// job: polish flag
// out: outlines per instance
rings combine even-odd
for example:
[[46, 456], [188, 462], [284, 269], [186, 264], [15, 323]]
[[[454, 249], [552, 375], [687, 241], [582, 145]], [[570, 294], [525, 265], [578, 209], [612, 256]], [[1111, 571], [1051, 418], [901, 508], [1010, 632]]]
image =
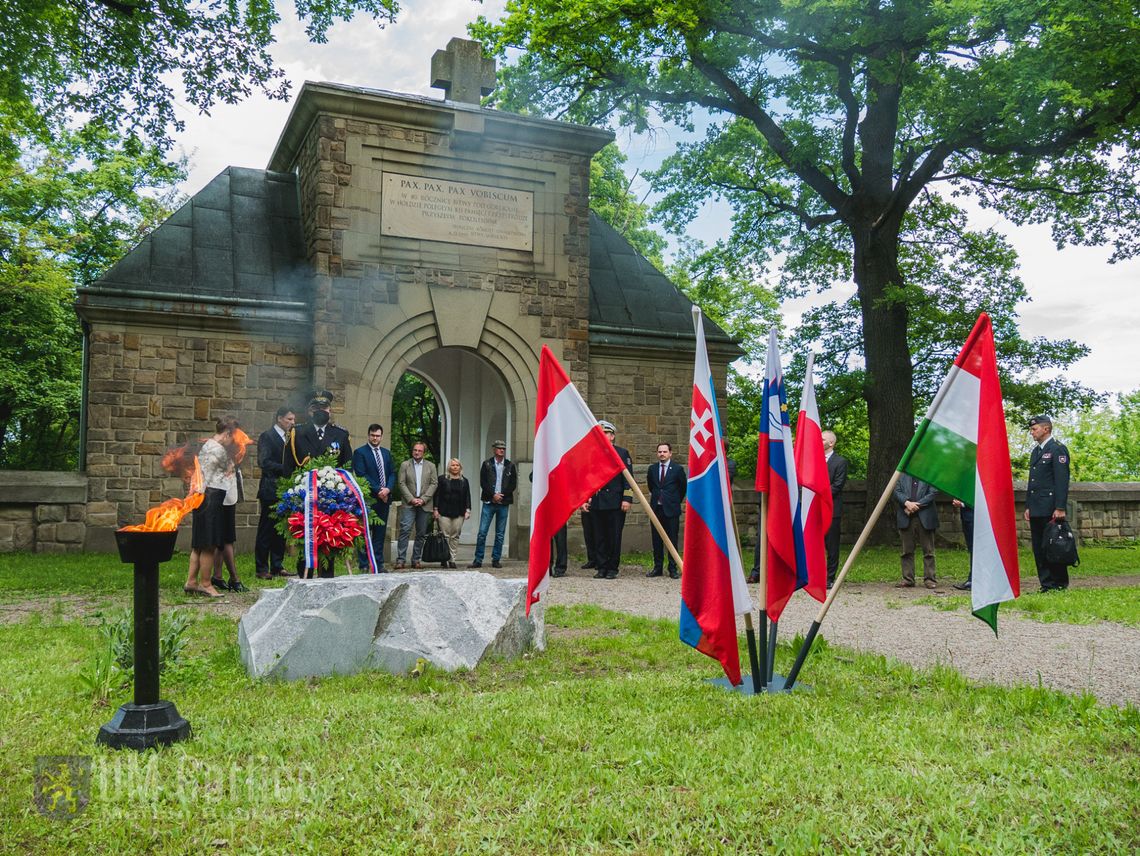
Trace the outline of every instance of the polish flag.
[[550, 541], [582, 504], [625, 467], [592, 413], [548, 347], [544, 345], [540, 356], [534, 449], [532, 510], [526, 614], [549, 585]]
[[807, 566], [807, 593], [821, 602], [826, 599], [826, 552], [824, 540], [833, 516], [833, 503], [812, 376], [814, 355], [809, 352], [795, 438], [795, 466], [801, 493], [800, 509]]

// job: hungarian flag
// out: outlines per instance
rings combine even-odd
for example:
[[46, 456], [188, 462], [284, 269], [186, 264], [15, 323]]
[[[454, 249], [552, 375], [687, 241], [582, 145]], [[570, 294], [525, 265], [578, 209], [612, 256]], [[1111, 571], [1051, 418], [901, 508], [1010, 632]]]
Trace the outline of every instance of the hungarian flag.
[[807, 567], [799, 503], [799, 492], [784, 381], [777, 344], [776, 329], [770, 330], [760, 423], [755, 487], [757, 492], [768, 494], [766, 522], [767, 528], [767, 592], [766, 607], [769, 618], [777, 622], [794, 591], [807, 585]]
[[696, 348], [690, 430], [680, 617], [680, 640], [720, 662], [726, 675], [735, 687], [741, 683], [736, 615], [750, 613], [752, 605], [748, 592], [733, 522], [723, 438], [708, 359], [700, 308], [693, 306]]
[[548, 347], [544, 345], [540, 357], [535, 428], [531, 531], [528, 567], [527, 613], [549, 584], [550, 540], [583, 503], [614, 476], [624, 470], [624, 464], [569, 378]]
[[987, 314], [982, 313], [904, 454], [898, 468], [975, 508], [971, 590], [973, 614], [988, 623], [997, 634], [997, 604], [1019, 597], [1019, 575], [1013, 485], [1006, 428], [991, 321]]
[[801, 493], [801, 514], [807, 571], [806, 592], [821, 602], [826, 599], [827, 558], [824, 540], [833, 517], [833, 502], [813, 381], [814, 354], [809, 353], [795, 437], [795, 462]]

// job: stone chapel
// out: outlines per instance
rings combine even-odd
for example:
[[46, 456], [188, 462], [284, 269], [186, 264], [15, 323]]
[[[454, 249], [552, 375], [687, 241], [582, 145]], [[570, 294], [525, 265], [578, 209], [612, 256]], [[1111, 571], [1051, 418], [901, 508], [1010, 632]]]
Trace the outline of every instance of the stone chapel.
[[[91, 286], [79, 290], [77, 306], [86, 334], [82, 464], [87, 476], [86, 549], [111, 549], [114, 527], [142, 520], [147, 508], [183, 491], [159, 466], [166, 448], [210, 435], [218, 415], [234, 413], [252, 438], [270, 425], [278, 405], [292, 404], [302, 421], [310, 390], [323, 387], [335, 393], [333, 416], [359, 445], [374, 420], [390, 430], [392, 393], [406, 371], [420, 377], [437, 396], [443, 416], [443, 458], [459, 457], [473, 485], [473, 520], [478, 520], [478, 467], [495, 439], [504, 438], [520, 473], [520, 492], [509, 527], [508, 555], [525, 555], [529, 528], [529, 486], [539, 351], [549, 344], [597, 416], [616, 423], [618, 443], [630, 449], [641, 485], [659, 440], [668, 440], [682, 464], [687, 456], [694, 339], [689, 300], [589, 207], [590, 158], [614, 137], [606, 130], [502, 112], [478, 104], [494, 85], [494, 67], [475, 43], [455, 38], [432, 58], [432, 85], [444, 91], [443, 100], [331, 83], [304, 83], [265, 169], [228, 167]], [[727, 363], [741, 354], [737, 345], [706, 319], [710, 358], [722, 395]], [[256, 527], [256, 452], [252, 447], [244, 465], [247, 501], [238, 508], [243, 544]], [[626, 550], [648, 544], [648, 522], [635, 508], [626, 531]], [[473, 541], [477, 525], [466, 526], [463, 540]]]

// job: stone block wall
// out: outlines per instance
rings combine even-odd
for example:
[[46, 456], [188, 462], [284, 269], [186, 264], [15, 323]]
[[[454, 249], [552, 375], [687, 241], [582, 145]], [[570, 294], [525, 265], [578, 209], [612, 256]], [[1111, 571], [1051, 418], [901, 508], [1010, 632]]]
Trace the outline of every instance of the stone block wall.
[[[300, 343], [273, 341], [263, 335], [199, 331], [165, 331], [100, 325], [91, 332], [87, 405], [87, 536], [80, 541], [92, 549], [112, 549], [114, 528], [143, 520], [148, 509], [171, 497], [185, 495], [184, 485], [161, 470], [161, 459], [166, 450], [184, 443], [204, 441], [214, 433], [214, 420], [228, 413], [236, 416], [252, 439], [272, 423], [274, 411], [285, 401], [302, 407], [308, 390], [308, 355]], [[248, 498], [256, 493], [256, 446], [251, 446], [242, 467]], [[238, 509], [238, 530], [256, 527], [257, 504], [246, 501]]]
[[0, 552], [78, 552], [84, 549], [87, 513], [87, 477], [76, 473], [0, 471]]

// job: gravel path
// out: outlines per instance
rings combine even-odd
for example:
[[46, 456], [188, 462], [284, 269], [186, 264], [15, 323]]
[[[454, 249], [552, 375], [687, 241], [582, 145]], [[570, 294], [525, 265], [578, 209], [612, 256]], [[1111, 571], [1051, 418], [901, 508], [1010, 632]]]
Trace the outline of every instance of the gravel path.
[[[1090, 692], [1109, 705], [1140, 704], [1140, 629], [1106, 622], [1084, 625], [1039, 622], [1017, 617], [1009, 610], [999, 616], [1000, 639], [966, 611], [942, 611], [913, 601], [934, 594], [951, 595], [952, 590], [900, 590], [887, 583], [845, 584], [822, 625], [821, 635], [830, 641], [858, 650], [884, 654], [922, 669], [943, 662], [975, 681], [1007, 685], [1040, 684], [1071, 693]], [[614, 581], [593, 580], [591, 571], [572, 569], [567, 577], [552, 580], [546, 604], [593, 604], [634, 615], [677, 620], [680, 600], [680, 582], [665, 578], [645, 579], [643, 568], [628, 565]], [[31, 598], [0, 604], [0, 624], [25, 620], [30, 613], [58, 612], [61, 619], [84, 618], [95, 610], [120, 601], [128, 607], [126, 594], [121, 597], [60, 596]], [[785, 640], [807, 632], [820, 605], [801, 592], [794, 596], [781, 619], [780, 638]], [[181, 606], [229, 616], [235, 621], [256, 601], [256, 592], [228, 596], [222, 604], [187, 598], [164, 599], [163, 607]], [[1074, 579], [1073, 586], [1086, 587], [1140, 585], [1140, 576]], [[526, 573], [522, 562], [508, 562], [496, 575], [515, 578]], [[810, 684], [810, 658], [802, 675]]]
[[[934, 593], [922, 588], [901, 591], [886, 583], [845, 584], [828, 613], [819, 633], [830, 641], [858, 650], [886, 654], [918, 668], [947, 663], [972, 680], [1005, 685], [1040, 684], [1071, 693], [1091, 692], [1104, 704], [1140, 703], [1140, 629], [1104, 622], [1087, 625], [1039, 622], [1015, 617], [1010, 611], [999, 615], [1000, 638], [996, 638], [986, 625], [965, 611], [944, 612], [925, 605], [907, 603]], [[646, 579], [641, 568], [629, 567], [614, 581], [593, 580], [589, 571], [571, 571], [567, 577], [552, 580], [546, 603], [567, 605], [589, 603], [636, 615], [677, 619], [680, 600], [680, 582], [666, 578]], [[780, 623], [780, 638], [785, 640], [808, 631], [820, 605], [800, 591], [788, 605]], [[1129, 585], [1132, 578], [1104, 578], [1103, 585]], [[810, 683], [810, 657], [802, 675]]]

